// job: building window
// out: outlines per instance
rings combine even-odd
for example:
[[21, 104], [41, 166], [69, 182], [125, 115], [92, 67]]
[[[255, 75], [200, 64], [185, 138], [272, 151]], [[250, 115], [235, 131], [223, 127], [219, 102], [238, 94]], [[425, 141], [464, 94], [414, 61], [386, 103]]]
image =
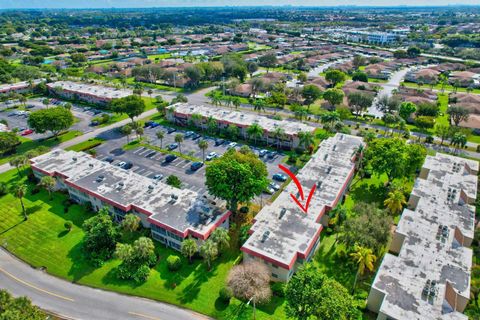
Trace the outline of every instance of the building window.
[[272, 263], [271, 262], [272, 267], [276, 269], [278, 269], [278, 266]]
[[278, 278], [278, 275], [274, 273], [271, 274], [273, 278]]

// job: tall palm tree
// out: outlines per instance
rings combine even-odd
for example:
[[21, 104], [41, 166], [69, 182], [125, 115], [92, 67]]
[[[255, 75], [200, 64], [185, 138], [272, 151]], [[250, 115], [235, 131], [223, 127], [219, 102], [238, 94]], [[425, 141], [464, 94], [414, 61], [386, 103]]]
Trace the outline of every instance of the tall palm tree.
[[236, 110], [237, 109], [238, 109], [239, 106], [240, 108], [241, 102], [241, 101], [239, 97], [233, 97], [232, 99], [232, 103]]
[[211, 104], [215, 106], [221, 105], [222, 97], [221, 93], [219, 92], [214, 91], [210, 96]]
[[384, 200], [384, 204], [393, 215], [395, 215], [401, 212], [403, 208], [403, 207], [406, 203], [406, 199], [404, 193], [400, 190], [392, 190], [392, 191], [388, 193], [388, 198]]
[[297, 135], [299, 139], [299, 146], [304, 148], [302, 149], [306, 150], [309, 147], [314, 143], [314, 138], [312, 132], [306, 131], [299, 131]]
[[126, 124], [128, 125], [123, 126], [120, 130], [122, 134], [126, 135], [127, 141], [127, 143], [129, 143], [129, 139], [130, 135], [131, 134], [133, 130], [131, 125], [130, 124]]
[[20, 168], [26, 165], [28, 161], [26, 160], [28, 160], [25, 156], [21, 155], [13, 158], [9, 161], [9, 164], [17, 169], [19, 176], [22, 176], [22, 174], [20, 170]]
[[203, 118], [201, 114], [197, 113], [193, 113], [190, 118], [191, 121], [193, 122], [194, 126], [199, 127], [203, 130], [204, 129], [201, 125], [202, 118]]
[[207, 127], [208, 131], [211, 135], [213, 133], [217, 130], [218, 125], [217, 120], [210, 116], [207, 120]]
[[178, 143], [179, 148], [179, 152], [182, 153], [181, 148], [181, 144], [184, 140], [184, 138], [183, 134], [176, 134], [174, 138], [174, 140], [177, 144]]
[[160, 141], [160, 148], [164, 147], [163, 146], [163, 140], [165, 135], [164, 131], [160, 130], [156, 132], [156, 135], [157, 137]]
[[212, 240], [216, 243], [219, 250], [222, 250], [229, 247], [230, 243], [230, 237], [227, 229], [220, 227], [219, 227], [210, 236]]
[[199, 148], [202, 150], [202, 159], [204, 163], [205, 161], [205, 152], [208, 148], [209, 146], [207, 140], [201, 140], [198, 144]]
[[352, 291], [354, 291], [356, 286], [359, 275], [363, 275], [366, 270], [373, 271], [375, 262], [377, 258], [373, 253], [372, 249], [359, 246], [355, 246], [354, 252], [350, 254], [350, 255], [358, 266], [358, 269], [356, 274]]
[[56, 185], [56, 179], [50, 176], [43, 176], [38, 184], [42, 187], [46, 189], [49, 194], [50, 201], [51, 199], [52, 201], [52, 192], [54, 189]]
[[181, 249], [182, 254], [189, 259], [189, 263], [193, 262], [192, 261], [192, 258], [198, 250], [198, 248], [197, 244], [195, 240], [189, 237], [190, 238], [188, 238], [182, 242]]
[[213, 240], [209, 239], [204, 242], [204, 243], [200, 248], [200, 253], [205, 260], [207, 264], [209, 271], [211, 268], [211, 262], [217, 257], [218, 253], [218, 249], [217, 245]]
[[253, 103], [254, 110], [260, 112], [265, 111], [265, 101], [261, 99], [256, 99]]
[[254, 142], [255, 145], [256, 143], [258, 138], [260, 138], [263, 136], [264, 130], [259, 124], [255, 123], [253, 124], [247, 128], [247, 133], [249, 137], [253, 138]]
[[279, 127], [277, 127], [273, 132], [273, 137], [276, 139], [277, 149], [280, 149], [280, 145], [281, 141], [285, 136], [285, 132], [283, 128]]
[[[364, 145], [362, 144], [360, 144], [354, 151], [352, 155], [355, 156], [355, 160], [358, 172], [362, 172], [363, 166], [363, 161]], [[363, 178], [363, 174], [361, 174], [361, 178]]]
[[18, 198], [20, 202], [22, 207], [22, 211], [24, 215], [24, 220], [27, 220], [28, 218], [23, 200], [24, 196], [25, 197], [27, 190], [27, 186], [24, 184], [18, 184], [13, 187], [12, 192], [15, 197]]
[[455, 148], [455, 153], [457, 153], [459, 148], [463, 148], [462, 149], [466, 146], [467, 142], [467, 138], [466, 135], [459, 132], [456, 132], [451, 139], [451, 143]]
[[338, 123], [342, 124], [340, 116], [338, 112], [334, 111], [330, 112], [327, 112], [322, 114], [320, 117], [321, 122], [324, 126], [326, 130], [331, 131], [334, 129], [338, 128]]

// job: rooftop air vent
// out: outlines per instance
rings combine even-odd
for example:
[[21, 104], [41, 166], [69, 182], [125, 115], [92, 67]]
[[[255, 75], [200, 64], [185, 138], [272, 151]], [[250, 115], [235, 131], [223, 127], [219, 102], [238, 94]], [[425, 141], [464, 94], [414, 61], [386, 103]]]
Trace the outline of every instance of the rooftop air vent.
[[332, 149], [334, 151], [336, 151], [337, 145], [335, 144]]
[[264, 243], [268, 238], [270, 234], [270, 230], [269, 232], [268, 230], [264, 232], [262, 236], [261, 242]]
[[105, 180], [105, 176], [101, 175], [99, 175], [96, 180], [96, 182], [101, 182]]
[[75, 163], [77, 161], [77, 157], [73, 157], [72, 159]]
[[280, 212], [279, 219], [282, 219], [284, 215], [285, 215], [287, 210], [285, 209], [287, 208], [282, 208]]

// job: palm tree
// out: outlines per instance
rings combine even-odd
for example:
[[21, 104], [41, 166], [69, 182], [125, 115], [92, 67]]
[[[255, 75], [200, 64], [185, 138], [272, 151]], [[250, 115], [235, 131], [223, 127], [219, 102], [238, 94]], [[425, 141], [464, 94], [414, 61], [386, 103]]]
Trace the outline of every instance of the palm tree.
[[465, 147], [467, 143], [467, 139], [466, 135], [459, 132], [456, 132], [451, 139], [451, 143], [455, 148], [455, 153], [457, 153], [459, 148], [463, 148]]
[[200, 253], [205, 260], [207, 264], [208, 268], [209, 271], [211, 267], [211, 262], [217, 257], [218, 253], [218, 249], [217, 245], [213, 240], [209, 239], [204, 242], [204, 243], [200, 248]]
[[263, 136], [264, 129], [259, 125], [259, 124], [255, 123], [253, 124], [247, 128], [247, 133], [249, 137], [253, 138], [254, 142], [255, 145], [258, 137], [259, 138]]
[[217, 129], [218, 124], [217, 123], [217, 122], [214, 118], [210, 116], [207, 120], [207, 127], [208, 131], [210, 134], [214, 133]]
[[163, 146], [163, 141], [165, 134], [162, 130], [160, 130], [156, 132], [156, 135], [157, 137], [160, 141], [160, 148], [164, 147]]
[[309, 147], [314, 143], [314, 138], [312, 133], [308, 131], [299, 131], [297, 135], [299, 139], [299, 146], [304, 148], [302, 149], [306, 150]]
[[51, 199], [52, 201], [52, 192], [54, 189], [56, 185], [56, 179], [50, 176], [43, 176], [38, 184], [42, 187], [46, 189], [49, 194], [50, 201]]
[[46, 98], [42, 100], [42, 102], [46, 107], [47, 108], [48, 108], [50, 101], [48, 98]]
[[189, 263], [193, 262], [192, 261], [192, 258], [198, 250], [198, 248], [197, 244], [195, 240], [189, 237], [190, 238], [188, 238], [182, 242], [181, 249], [182, 254], [189, 259]]
[[197, 127], [201, 127], [202, 131], [204, 129], [201, 125], [202, 115], [198, 113], [193, 113], [190, 118], [191, 122], [192, 120], [193, 125]]
[[12, 192], [15, 197], [19, 199], [22, 207], [22, 211], [24, 215], [24, 220], [27, 220], [28, 218], [25, 208], [24, 204], [23, 199], [26, 194], [27, 190], [27, 186], [24, 184], [18, 184], [14, 186]]
[[355, 252], [351, 253], [350, 255], [354, 260], [358, 266], [358, 269], [356, 274], [352, 291], [354, 291], [356, 286], [359, 275], [363, 275], [366, 269], [373, 272], [375, 262], [377, 258], [373, 253], [372, 249], [359, 246], [355, 246]]
[[222, 97], [221, 93], [216, 91], [214, 91], [210, 96], [211, 104], [216, 106], [221, 105]]
[[208, 148], [209, 146], [207, 140], [201, 140], [198, 144], [199, 148], [202, 150], [202, 157], [204, 163], [205, 161], [205, 152]]
[[406, 203], [406, 199], [404, 193], [400, 190], [392, 190], [392, 191], [388, 193], [388, 198], [384, 200], [384, 204], [393, 215], [395, 215], [401, 212], [403, 208], [403, 207]]
[[226, 228], [219, 227], [210, 236], [212, 240], [216, 243], [219, 250], [222, 250], [229, 247], [230, 243], [230, 237]]
[[176, 134], [174, 138], [174, 140], [177, 144], [178, 143], [179, 148], [179, 152], [182, 153], [181, 148], [181, 144], [184, 140], [184, 136], [181, 134]]
[[259, 114], [262, 110], [265, 111], [265, 101], [261, 99], [257, 99], [253, 102], [254, 110], [259, 112]]
[[357, 169], [361, 174], [361, 178], [363, 178], [363, 161], [364, 145], [362, 144], [360, 144], [354, 151], [352, 155], [355, 156], [355, 160], [357, 168]]
[[279, 127], [278, 127], [273, 131], [273, 135], [276, 140], [277, 145], [277, 149], [280, 149], [280, 145], [281, 141], [284, 137], [285, 136], [285, 132], [283, 128]]
[[237, 108], [238, 110], [238, 106], [239, 108], [241, 104], [241, 101], [239, 97], [232, 97], [232, 103], [236, 110]]
[[127, 139], [127, 143], [129, 143], [129, 137], [133, 130], [130, 124], [128, 124], [124, 126], [120, 129], [122, 134], [126, 135]]
[[139, 128], [138, 126], [135, 130], [136, 135], [137, 133], [137, 138], [140, 139], [144, 133], [144, 128], [139, 126]]
[[9, 164], [17, 169], [19, 176], [22, 176], [21, 170], [19, 169], [27, 164], [27, 159], [25, 156], [21, 155], [13, 158], [9, 161]]
[[320, 117], [321, 123], [324, 125], [325, 129], [329, 131], [333, 131], [333, 128], [337, 128], [339, 122], [341, 125], [341, 119], [339, 113], [335, 111], [331, 111], [333, 112], [329, 112], [323, 113]]

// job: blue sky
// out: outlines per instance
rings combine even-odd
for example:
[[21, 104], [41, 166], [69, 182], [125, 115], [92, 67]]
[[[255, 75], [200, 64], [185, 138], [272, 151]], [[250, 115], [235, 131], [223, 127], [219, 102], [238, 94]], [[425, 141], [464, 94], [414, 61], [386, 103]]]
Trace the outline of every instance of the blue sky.
[[305, 6], [331, 6], [354, 5], [382, 6], [401, 5], [416, 6], [455, 5], [461, 4], [472, 5], [480, 5], [480, 0], [375, 0], [84, 0], [80, 1], [76, 0], [0, 0], [0, 9], [23, 8], [109, 8], [114, 7], [121, 8], [144, 7], [195, 6], [234, 6], [257, 5], [282, 5]]

